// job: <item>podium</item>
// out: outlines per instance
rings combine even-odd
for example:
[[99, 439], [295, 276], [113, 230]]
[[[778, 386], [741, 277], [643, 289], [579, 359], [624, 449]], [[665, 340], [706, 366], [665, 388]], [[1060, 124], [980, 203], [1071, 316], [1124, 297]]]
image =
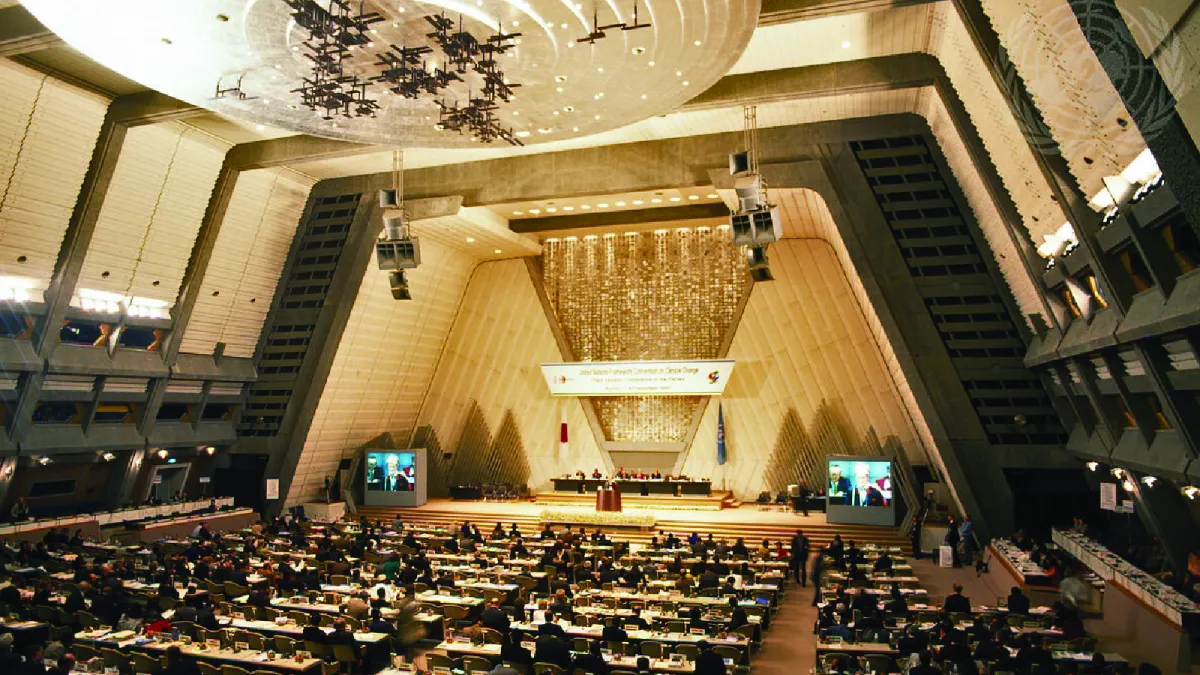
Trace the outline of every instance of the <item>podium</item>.
[[596, 494], [596, 512], [622, 512], [621, 494], [620, 490], [615, 488], [598, 488]]
[[345, 516], [346, 510], [346, 506], [345, 502], [334, 502], [330, 503], [318, 502], [303, 503], [305, 514], [311, 521], [328, 523], [340, 521]]

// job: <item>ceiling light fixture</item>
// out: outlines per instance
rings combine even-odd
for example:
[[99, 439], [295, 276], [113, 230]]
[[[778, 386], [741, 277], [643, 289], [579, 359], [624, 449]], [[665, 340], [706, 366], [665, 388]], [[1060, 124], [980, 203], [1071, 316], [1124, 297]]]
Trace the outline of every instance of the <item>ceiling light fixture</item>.
[[693, 194], [688, 196], [688, 200], [692, 200], [692, 201], [700, 199], [698, 195]]
[[581, 211], [582, 210], [590, 210], [591, 206], [587, 204], [585, 204], [580, 206]]
[[529, 209], [529, 213], [534, 214], [540, 214], [542, 210], [534, 208], [536, 209]]
[[849, 41], [842, 41], [841, 45], [843, 49], [846, 49], [850, 48], [851, 44]]
[[157, 456], [161, 459], [166, 459], [169, 453], [168, 450], [164, 448], [160, 448], [157, 452]]
[[608, 208], [610, 204], [606, 203], [599, 203], [597, 204], [598, 208]]
[[1148, 487], [1152, 487], [1158, 481], [1157, 477], [1150, 475], [1146, 475], [1141, 478], [1142, 483]]
[[1182, 494], [1190, 500], [1194, 500], [1199, 493], [1200, 495], [1200, 488], [1191, 485], [1187, 485], [1182, 488], [1181, 489]]
[[1098, 462], [1092, 461], [1085, 463], [1085, 465], [1088, 469], [1093, 472], [1097, 471], [1099, 466]]
[[682, 201], [680, 197], [675, 196], [668, 199], [672, 202], [677, 202]]
[[719, 195], [715, 193], [711, 193], [707, 195], [706, 195], [708, 199], [715, 199], [719, 198]]
[[501, 254], [503, 250], [499, 249], [495, 249], [494, 252], [496, 254]]
[[632, 203], [634, 205], [640, 205], [644, 204], [644, 200], [633, 200]]
[[618, 207], [622, 207], [626, 206], [626, 202], [622, 201], [617, 201], [614, 205]]
[[651, 201], [651, 203], [656, 204], [660, 203], [663, 201], [659, 198], [653, 198], [649, 201]]
[[472, 237], [467, 237], [466, 240], [467, 243], [474, 243], [475, 241], [476, 240]]

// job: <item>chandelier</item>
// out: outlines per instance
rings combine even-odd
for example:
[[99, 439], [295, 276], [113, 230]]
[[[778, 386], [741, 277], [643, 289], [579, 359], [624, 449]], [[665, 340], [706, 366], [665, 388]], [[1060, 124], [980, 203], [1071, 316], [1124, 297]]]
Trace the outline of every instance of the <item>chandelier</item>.
[[[365, 2], [360, 3], [357, 13], [345, 0], [329, 0], [328, 10], [315, 0], [281, 0], [290, 7], [296, 24], [309, 33], [301, 43], [305, 57], [311, 61], [310, 73], [292, 93], [299, 94], [301, 105], [320, 114], [323, 119], [332, 120], [336, 117], [374, 117], [379, 107], [378, 101], [369, 95], [368, 86], [381, 85], [391, 93], [407, 99], [433, 98], [439, 110], [438, 130], [470, 135], [472, 141], [487, 143], [500, 139], [512, 145], [523, 145], [510, 128], [500, 123], [497, 117], [499, 106], [514, 99], [513, 90], [520, 84], [510, 83], [495, 58], [513, 47], [520, 33], [506, 33], [498, 25], [496, 34], [481, 41], [464, 28], [461, 15], [457, 24], [444, 14], [425, 16], [433, 31], [425, 35], [443, 54], [445, 67], [438, 67], [427, 59], [435, 50], [429, 45], [408, 46], [388, 45], [386, 50], [375, 54], [374, 66], [380, 69], [377, 75], [363, 79], [347, 72], [346, 66], [356, 52], [374, 47], [371, 25], [385, 19], [380, 13], [366, 10]], [[458, 101], [446, 102], [447, 87], [453, 82], [465, 82], [469, 73], [479, 81], [478, 89], [468, 88], [467, 103], [461, 107]]]

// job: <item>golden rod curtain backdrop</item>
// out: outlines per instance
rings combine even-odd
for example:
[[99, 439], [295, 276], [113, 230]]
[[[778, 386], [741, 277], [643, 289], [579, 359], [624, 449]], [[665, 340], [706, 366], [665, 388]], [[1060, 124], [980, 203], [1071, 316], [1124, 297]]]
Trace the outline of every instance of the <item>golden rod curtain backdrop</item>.
[[[548, 239], [543, 251], [543, 278], [547, 296], [576, 359], [585, 361], [714, 359], [734, 317], [738, 303], [748, 281], [742, 248], [733, 244], [727, 226], [674, 229]], [[699, 397], [598, 397], [591, 399], [607, 439], [615, 442], [674, 443], [685, 441], [687, 429], [700, 401]]]

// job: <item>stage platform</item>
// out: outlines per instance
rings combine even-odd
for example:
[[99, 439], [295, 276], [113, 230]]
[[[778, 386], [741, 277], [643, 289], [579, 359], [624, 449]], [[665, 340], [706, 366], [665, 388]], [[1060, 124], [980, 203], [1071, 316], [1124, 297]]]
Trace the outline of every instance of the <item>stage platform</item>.
[[[656, 519], [654, 527], [641, 532], [620, 532], [620, 537], [635, 544], [645, 544], [653, 536], [663, 536], [670, 531], [682, 537], [695, 531], [705, 538], [710, 534], [717, 538], [744, 537], [748, 543], [756, 543], [765, 538], [773, 542], [783, 539], [787, 543], [798, 528], [811, 539], [814, 548], [829, 543], [835, 534], [841, 534], [844, 540], [899, 546], [908, 551], [909, 541], [894, 527], [828, 524], [823, 513], [812, 513], [809, 517], [782, 510], [761, 511], [753, 504], [743, 504], [733, 508], [703, 511], [639, 509], [626, 508], [627, 512], [652, 512]], [[367, 518], [389, 521], [398, 513], [405, 522], [434, 524], [458, 527], [465, 519], [477, 524], [482, 531], [489, 532], [497, 521], [506, 527], [515, 522], [525, 534], [533, 536], [542, 529], [540, 515], [543, 510], [562, 507], [524, 501], [510, 502], [468, 502], [445, 499], [431, 499], [425, 506], [409, 508], [395, 507], [359, 507], [358, 514]]]
[[[626, 493], [622, 495], [623, 506], [628, 509], [645, 509], [669, 511], [674, 510], [703, 511], [718, 511], [729, 508], [735, 508], [738, 504], [731, 492], [713, 490], [710, 495], [685, 495], [677, 496], [666, 494], [644, 496]], [[595, 505], [596, 496], [594, 492], [581, 493], [560, 491], [540, 492], [535, 497], [535, 503], [544, 506], [560, 506], [591, 507]]]

